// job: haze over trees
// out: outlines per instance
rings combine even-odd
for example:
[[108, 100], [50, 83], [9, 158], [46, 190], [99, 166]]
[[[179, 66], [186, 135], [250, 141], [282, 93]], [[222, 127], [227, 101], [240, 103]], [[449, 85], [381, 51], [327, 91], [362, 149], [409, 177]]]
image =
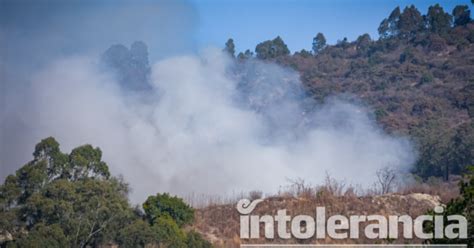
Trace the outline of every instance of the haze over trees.
[[[467, 215], [472, 226], [473, 180], [468, 166], [474, 164], [474, 29], [468, 5], [458, 5], [449, 13], [437, 4], [430, 7], [426, 14], [421, 14], [414, 5], [401, 9], [397, 7], [380, 24], [378, 31], [380, 37], [376, 40], [364, 33], [354, 41], [348, 41], [346, 37], [333, 45], [328, 45], [323, 33], [317, 33], [312, 42], [308, 41], [312, 51], [304, 50], [291, 54], [281, 36], [258, 44], [253, 52], [249, 49], [236, 55], [234, 40], [228, 39], [223, 50], [238, 61], [257, 59], [290, 67], [299, 72], [306, 94], [320, 103], [332, 95], [337, 94], [355, 96], [368, 104], [373, 109], [373, 117], [387, 132], [410, 136], [417, 146], [419, 156], [412, 173], [422, 178], [441, 177], [447, 180], [453, 175], [466, 174], [467, 179], [461, 183], [461, 197], [448, 204], [446, 213], [461, 213]], [[46, 138], [36, 145], [33, 154], [33, 159], [7, 178], [0, 188], [0, 234], [8, 233], [2, 241], [1, 247], [95, 247], [105, 244], [117, 244], [123, 247], [143, 247], [149, 244], [156, 244], [166, 247], [211, 247], [210, 243], [189, 227], [194, 219], [194, 210], [181, 199], [166, 193], [160, 193], [151, 196], [143, 203], [142, 208], [132, 206], [127, 197], [130, 190], [126, 182], [119, 177], [112, 176], [99, 148], [88, 145], [77, 147], [68, 154], [61, 151], [59, 144], [54, 138]], [[144, 91], [150, 88], [149, 79], [150, 70], [147, 45], [142, 42], [134, 42], [130, 48], [120, 45], [113, 45], [103, 54], [102, 63], [113, 70], [123, 90]], [[391, 192], [393, 186], [394, 176], [392, 170], [379, 171], [379, 178], [383, 193]]]
[[[451, 174], [462, 174], [468, 166], [474, 164], [474, 125], [472, 121], [474, 114], [474, 23], [470, 16], [470, 11], [467, 5], [456, 6], [451, 13], [445, 10], [438, 4], [429, 7], [427, 13], [423, 14], [413, 5], [401, 9], [397, 7], [378, 25], [379, 38], [375, 41], [367, 34], [363, 34], [350, 43], [345, 37], [334, 45], [327, 45], [324, 34], [318, 33], [313, 39], [311, 52], [304, 49], [291, 55], [281, 37], [259, 43], [255, 49], [256, 59], [270, 61], [293, 68], [300, 73], [300, 77], [308, 94], [318, 101], [324, 101], [328, 96], [339, 94], [355, 96], [367, 103], [373, 110], [375, 119], [388, 132], [410, 136], [417, 146], [419, 158], [412, 172], [426, 179], [432, 176], [448, 179]], [[248, 49], [244, 54], [240, 52], [238, 59], [242, 60], [254, 58], [253, 54]]]
[[225, 45], [224, 51], [226, 52], [233, 57], [235, 57], [235, 46], [233, 40], [234, 39], [228, 39], [228, 40]]
[[102, 62], [116, 72], [116, 75], [122, 87], [127, 90], [142, 91], [150, 89], [149, 76], [151, 70], [149, 65], [147, 45], [141, 41], [136, 41], [131, 45], [130, 49], [120, 44], [114, 45], [107, 49], [102, 56]]

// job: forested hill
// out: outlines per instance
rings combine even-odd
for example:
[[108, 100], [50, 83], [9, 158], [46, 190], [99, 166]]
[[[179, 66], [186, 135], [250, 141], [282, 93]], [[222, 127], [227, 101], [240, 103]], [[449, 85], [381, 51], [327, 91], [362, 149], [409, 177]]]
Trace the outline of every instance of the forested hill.
[[312, 43], [312, 51], [304, 50], [291, 54], [283, 40], [279, 37], [257, 44], [254, 53], [249, 50], [235, 55], [234, 41], [229, 39], [224, 49], [238, 60], [256, 59], [275, 62], [293, 68], [300, 73], [302, 82], [310, 95], [321, 102], [328, 96], [341, 93], [355, 96], [361, 99], [371, 107], [378, 122], [389, 132], [407, 135], [413, 138], [418, 147], [420, 155], [414, 172], [423, 177], [435, 176], [447, 178], [449, 174], [461, 174], [468, 164], [474, 164], [474, 128], [472, 120], [474, 113], [474, 22], [471, 20], [469, 6], [456, 6], [451, 15], [438, 5], [433, 5], [424, 16], [415, 6], [408, 6], [402, 10], [397, 6], [386, 19], [382, 20], [378, 29], [380, 37], [375, 41], [367, 34], [362, 34], [354, 41], [349, 41], [345, 38], [332, 45], [327, 45], [324, 34], [318, 33]]
[[[281, 37], [265, 41], [257, 45], [253, 52], [249, 50], [236, 54], [234, 40], [230, 39], [226, 42], [224, 50], [230, 54], [239, 64], [252, 59], [277, 64], [295, 69], [299, 74], [307, 94], [318, 101], [323, 102], [328, 96], [341, 95], [355, 96], [370, 107], [379, 124], [390, 133], [406, 135], [412, 138], [417, 147], [419, 158], [413, 172], [426, 179], [431, 176], [449, 178], [449, 174], [463, 174], [467, 165], [474, 165], [474, 125], [472, 121], [474, 114], [474, 26], [468, 5], [458, 5], [450, 13], [437, 4], [430, 7], [424, 15], [413, 5], [401, 10], [398, 6], [379, 24], [379, 39], [373, 39], [367, 34], [362, 34], [354, 41], [348, 41], [345, 37], [332, 46], [327, 44], [323, 33], [317, 33], [312, 42], [308, 40], [308, 45], [312, 45], [312, 51], [301, 50], [292, 54]], [[127, 90], [147, 90], [147, 80], [150, 70], [146, 45], [141, 42], [135, 42], [130, 49], [122, 45], [114, 45], [103, 54], [103, 61], [118, 71], [120, 81]]]
[[[306, 95], [320, 102], [334, 95], [349, 95], [366, 103], [373, 111], [375, 120], [387, 131], [395, 135], [401, 134], [411, 137], [417, 146], [419, 157], [413, 173], [426, 179], [432, 176], [448, 178], [454, 174], [462, 174], [470, 168], [465, 180], [459, 180], [460, 192], [446, 197], [446, 215], [457, 214], [466, 215], [469, 225], [469, 240], [434, 240], [440, 243], [468, 243], [472, 248], [474, 172], [474, 147], [474, 25], [468, 6], [458, 6], [448, 13], [437, 4], [429, 8], [428, 13], [422, 14], [413, 6], [394, 9], [386, 19], [382, 20], [379, 29], [380, 37], [375, 40], [365, 33], [354, 41], [343, 39], [334, 45], [328, 45], [323, 34], [317, 33], [312, 43], [312, 51], [301, 51], [291, 54], [284, 41], [279, 37], [258, 44], [253, 52], [249, 50], [236, 54], [233, 40], [229, 39], [224, 49], [238, 63], [255, 60], [291, 67], [299, 73]], [[197, 211], [180, 198], [164, 193], [151, 194], [140, 207], [133, 207], [127, 197], [131, 189], [122, 178], [111, 175], [108, 165], [102, 159], [102, 150], [90, 145], [78, 146], [68, 153], [61, 151], [59, 143], [50, 136], [36, 145], [32, 160], [7, 177], [0, 187], [0, 247], [177, 247], [210, 248], [212, 242], [227, 239], [240, 246], [235, 205], [210, 206]], [[419, 205], [415, 199], [436, 199], [432, 196], [419, 194], [401, 195], [423, 191], [415, 188], [401, 194], [358, 196], [354, 187], [346, 187], [328, 177], [325, 186], [310, 188], [295, 180], [294, 189], [269, 198], [261, 206], [267, 206], [267, 213], [276, 209], [293, 209], [315, 212], [307, 206], [331, 206], [331, 211], [341, 213], [348, 210], [378, 211], [382, 214], [406, 212], [418, 216], [439, 203]], [[130, 48], [116, 44], [103, 53], [102, 61], [105, 65], [115, 69], [120, 83], [125, 90], [148, 92], [150, 71], [147, 46], [142, 42], [134, 42]], [[430, 188], [422, 190], [435, 194], [438, 188], [451, 192], [454, 187], [452, 181], [435, 185], [419, 184]], [[249, 198], [261, 198], [261, 192], [249, 192]], [[393, 243], [392, 239], [369, 242]], [[391, 192], [384, 189], [381, 193]]]

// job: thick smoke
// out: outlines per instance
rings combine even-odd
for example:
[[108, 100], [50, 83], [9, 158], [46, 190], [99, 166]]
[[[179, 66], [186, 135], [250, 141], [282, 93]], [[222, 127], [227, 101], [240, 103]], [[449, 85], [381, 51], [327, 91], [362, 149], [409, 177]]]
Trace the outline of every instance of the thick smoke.
[[[208, 49], [198, 55], [176, 56], [176, 54], [190, 54], [197, 15], [192, 5], [183, 1], [151, 1], [106, 0], [99, 3], [75, 0], [7, 0], [0, 3], [0, 87], [0, 176], [1, 180], [30, 159], [33, 146], [42, 138], [53, 136], [61, 143], [63, 151], [69, 152], [73, 147], [87, 143], [100, 147], [114, 175], [123, 175], [133, 188], [132, 201], [141, 202], [147, 195], [165, 191], [185, 195], [190, 193], [221, 194], [251, 190], [274, 192], [289, 179], [302, 178], [311, 183], [321, 182], [326, 172], [349, 183], [367, 185], [373, 183], [376, 169], [388, 166], [404, 169], [409, 168], [415, 158], [408, 140], [385, 135], [370, 117], [370, 110], [335, 98], [323, 104], [315, 104], [306, 96], [296, 73], [278, 66], [251, 60], [238, 64], [216, 49]], [[142, 39], [150, 46], [151, 60], [155, 62], [151, 70], [150, 86], [144, 91], [125, 90], [115, 75], [100, 64], [99, 54], [112, 44], [131, 42]]]
[[161, 60], [153, 65], [151, 77], [152, 89], [145, 93], [124, 91], [109, 72], [103, 70], [93, 58], [77, 57], [57, 61], [31, 78], [31, 86], [17, 103], [18, 116], [27, 127], [28, 132], [15, 134], [29, 140], [30, 146], [24, 149], [28, 152], [39, 137], [53, 136], [57, 138], [66, 152], [79, 144], [90, 143], [101, 147], [113, 173], [123, 175], [133, 188], [132, 200], [139, 202], [150, 194], [165, 191], [180, 194], [198, 193], [221, 194], [257, 189], [266, 192], [274, 192], [290, 178], [302, 178], [309, 182], [319, 183], [327, 172], [339, 179], [344, 179], [349, 183], [365, 185], [374, 181], [375, 170], [387, 166], [407, 169], [413, 162], [412, 148], [406, 140], [388, 136], [381, 131], [370, 118], [365, 108], [335, 99], [309, 110], [296, 73], [278, 66], [254, 61], [238, 65], [218, 50], [208, 49], [198, 56], [181, 56]]
[[32, 145], [42, 137], [33, 136], [37, 121], [30, 122], [31, 118], [24, 118], [29, 115], [41, 115], [33, 111], [32, 101], [25, 97], [25, 92], [29, 90], [32, 75], [36, 74], [54, 61], [64, 57], [93, 55], [102, 53], [113, 44], [124, 43], [128, 44], [141, 39], [154, 47], [150, 51], [150, 58], [156, 59], [183, 53], [188, 54], [195, 50], [194, 36], [198, 21], [198, 17], [193, 5], [186, 0], [107, 0], [95, 1], [73, 0], [1, 0], [0, 6], [0, 180], [30, 158]]

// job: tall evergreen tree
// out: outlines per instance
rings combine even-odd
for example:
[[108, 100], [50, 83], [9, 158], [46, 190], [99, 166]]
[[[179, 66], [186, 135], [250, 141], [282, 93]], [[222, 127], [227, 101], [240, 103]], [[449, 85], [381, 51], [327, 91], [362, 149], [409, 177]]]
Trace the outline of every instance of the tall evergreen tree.
[[326, 40], [325, 36], [321, 33], [320, 32], [313, 38], [312, 49], [315, 55], [316, 54], [317, 54], [323, 50], [326, 46]]
[[233, 57], [235, 57], [235, 47], [234, 42], [232, 38], [229, 38], [225, 44], [225, 46], [224, 51], [226, 52]]
[[417, 8], [413, 5], [410, 6], [405, 8], [403, 12], [400, 16], [400, 18], [398, 22], [398, 27], [400, 34], [402, 38], [413, 38], [416, 33], [424, 29], [424, 24], [422, 15], [420, 13]]
[[393, 36], [397, 36], [399, 32], [398, 31], [398, 23], [401, 15], [399, 6], [398, 8], [397, 6], [391, 13], [388, 18], [384, 19], [381, 23], [378, 29], [378, 30], [380, 37], [384, 38], [388, 38]]
[[457, 26], [461, 26], [465, 25], [471, 21], [470, 12], [469, 7], [466, 5], [457, 5], [453, 10], [452, 16], [453, 14], [454, 18], [454, 25]]
[[448, 13], [445, 12], [442, 7], [438, 4], [429, 7], [428, 12], [426, 18], [427, 26], [430, 31], [436, 33], [444, 33], [448, 31], [452, 24], [452, 16]]

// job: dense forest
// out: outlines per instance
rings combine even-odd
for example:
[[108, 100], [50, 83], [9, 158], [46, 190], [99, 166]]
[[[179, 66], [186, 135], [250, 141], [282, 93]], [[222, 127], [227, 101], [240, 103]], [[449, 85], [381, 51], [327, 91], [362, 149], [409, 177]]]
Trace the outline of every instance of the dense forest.
[[[312, 51], [302, 50], [292, 55], [281, 37], [259, 43], [253, 52], [249, 50], [236, 54], [233, 40], [229, 38], [224, 49], [238, 64], [250, 60], [259, 60], [292, 68], [299, 73], [307, 96], [322, 103], [331, 95], [340, 94], [356, 100], [361, 99], [373, 112], [373, 117], [386, 131], [411, 137], [420, 154], [412, 173], [425, 180], [431, 177], [439, 177], [449, 180], [451, 175], [461, 175], [468, 172], [469, 166], [474, 164], [474, 47], [474, 25], [468, 6], [456, 6], [450, 14], [438, 5], [433, 5], [424, 16], [415, 6], [408, 6], [402, 10], [397, 7], [380, 24], [378, 31], [380, 37], [375, 40], [365, 33], [352, 42], [344, 38], [333, 45], [328, 45], [323, 33], [317, 33], [312, 43]], [[141, 247], [152, 244], [162, 247], [211, 247], [210, 243], [189, 227], [194, 218], [194, 209], [178, 198], [165, 193], [151, 196], [141, 206], [132, 206], [127, 197], [130, 190], [124, 179], [110, 175], [108, 166], [102, 159], [101, 150], [90, 145], [75, 148], [68, 154], [62, 152], [55, 138], [46, 138], [36, 145], [32, 160], [8, 177], [0, 188], [0, 247], [97, 247], [101, 245], [116, 244], [122, 247]], [[136, 42], [129, 48], [122, 45], [114, 45], [104, 53], [102, 59], [105, 65], [117, 69], [122, 85], [129, 90], [146, 91], [150, 68], [148, 60], [147, 46], [142, 42]], [[473, 184], [472, 180], [462, 183], [461, 197], [448, 205], [449, 213], [467, 213], [472, 227]]]

